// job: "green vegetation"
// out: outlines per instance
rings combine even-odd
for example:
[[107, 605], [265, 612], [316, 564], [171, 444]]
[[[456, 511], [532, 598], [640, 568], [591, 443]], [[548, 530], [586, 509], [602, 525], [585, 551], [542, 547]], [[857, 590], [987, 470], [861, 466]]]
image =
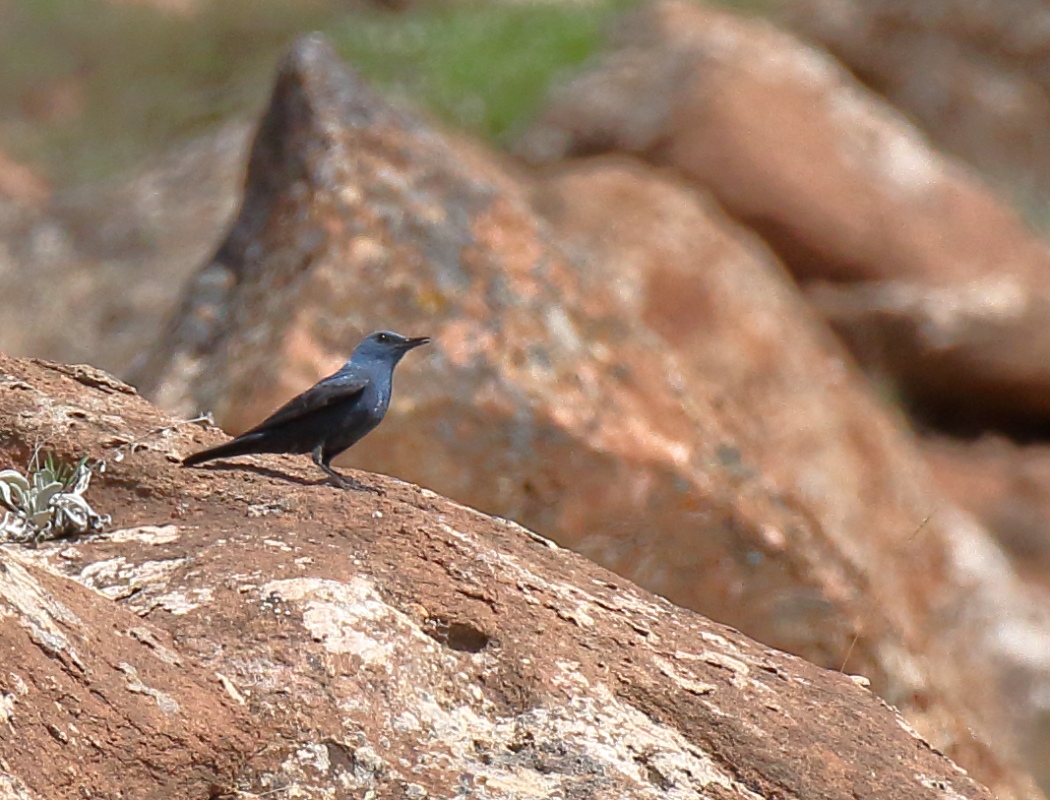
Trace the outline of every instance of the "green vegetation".
[[0, 542], [14, 542], [35, 545], [44, 540], [101, 531], [110, 520], [108, 516], [99, 516], [83, 497], [89, 487], [92, 471], [85, 456], [74, 463], [64, 461], [53, 454], [49, 454], [41, 465], [40, 452], [38, 448], [33, 454], [25, 476], [16, 469], [0, 470]]
[[[188, 16], [158, 10], [149, 4], [78, 0], [0, 0], [0, 52], [5, 53], [0, 78], [0, 146], [15, 158], [39, 166], [52, 181], [65, 184], [98, 178], [126, 167], [226, 118], [254, 116], [263, 106], [277, 59], [298, 32], [321, 29], [331, 37], [344, 58], [386, 90], [399, 94], [453, 124], [497, 140], [533, 111], [551, 80], [584, 60], [600, 46], [609, 17], [642, 0], [548, 0], [537, 2], [424, 3], [402, 13], [348, 5], [346, 0], [217, 0]], [[733, 5], [753, 8], [770, 0], [737, 0]]]
[[421, 103], [449, 123], [498, 140], [537, 107], [552, 79], [588, 58], [601, 44], [605, 24], [613, 13], [629, 5], [632, 0], [602, 0], [593, 3], [570, 0], [534, 3], [487, 3], [467, 5], [430, 5], [400, 16], [369, 16], [346, 19], [329, 32], [343, 56], [382, 87]]

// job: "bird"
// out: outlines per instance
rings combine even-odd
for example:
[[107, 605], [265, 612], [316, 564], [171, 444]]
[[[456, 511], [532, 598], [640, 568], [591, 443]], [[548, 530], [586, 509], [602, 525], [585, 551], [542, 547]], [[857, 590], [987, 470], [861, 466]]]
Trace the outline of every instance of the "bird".
[[250, 454], [272, 453], [311, 454], [313, 460], [339, 489], [362, 488], [352, 480], [333, 469], [330, 462], [378, 426], [386, 414], [391, 399], [393, 371], [408, 350], [430, 343], [430, 337], [409, 338], [390, 331], [377, 331], [364, 338], [342, 367], [284, 405], [256, 426], [224, 444], [192, 454], [181, 461], [183, 467], [191, 467], [211, 460]]

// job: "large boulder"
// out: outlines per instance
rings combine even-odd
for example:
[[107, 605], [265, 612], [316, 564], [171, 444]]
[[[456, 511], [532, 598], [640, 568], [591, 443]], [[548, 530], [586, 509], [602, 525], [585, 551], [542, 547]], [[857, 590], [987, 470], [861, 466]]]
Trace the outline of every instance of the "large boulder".
[[[908, 441], [889, 414], [869, 397], [848, 359], [794, 293], [779, 264], [759, 242], [728, 221], [709, 201], [633, 166], [525, 184], [492, 157], [384, 104], [316, 38], [306, 38], [287, 57], [253, 147], [241, 213], [216, 255], [196, 276], [164, 338], [136, 379], [145, 392], [180, 414], [210, 409], [228, 431], [240, 431], [338, 365], [361, 334], [378, 327], [434, 336], [430, 357], [403, 364], [389, 420], [350, 452], [346, 462], [405, 477], [484, 510], [516, 519], [667, 597], [826, 666], [862, 672], [934, 743], [1012, 797], [1031, 791], [1001, 767], [1014, 757], [1005, 717], [1036, 702], [1009, 677], [1026, 676], [1025, 690], [1042, 685], [1042, 665], [1005, 647], [1004, 630], [1038, 638], [1046, 625], [984, 530], [933, 492]], [[546, 209], [558, 233], [532, 210], [532, 202]], [[641, 243], [668, 241], [665, 251], [647, 252]], [[604, 253], [594, 244], [605, 237], [616, 246]]]
[[896, 0], [790, 0], [781, 6], [789, 25], [828, 48], [864, 80], [913, 117], [944, 148], [980, 167], [983, 171], [1035, 193], [1045, 203], [1045, 186], [1050, 176], [1050, 13], [1042, 0], [1012, 0], [1008, 3], [931, 0], [913, 3]]
[[0, 357], [0, 464], [24, 465], [42, 438], [58, 460], [103, 459], [106, 466], [85, 496], [113, 520], [103, 535], [0, 551], [0, 638], [5, 658], [0, 680], [0, 796], [15, 798], [186, 798], [296, 796], [552, 798], [759, 798], [993, 798], [855, 680], [758, 644], [737, 632], [675, 606], [514, 524], [487, 517], [423, 489], [381, 476], [361, 476], [384, 493], [348, 493], [315, 483], [313, 470], [289, 457], [265, 457], [266, 472], [237, 470], [191, 472], [177, 468], [175, 455], [216, 437], [161, 415], [121, 383], [93, 369]]
[[866, 89], [828, 55], [765, 23], [692, 3], [666, 0], [645, 6], [621, 25], [610, 54], [557, 90], [517, 149], [535, 162], [550, 162], [572, 155], [614, 150], [629, 152], [674, 169], [699, 186], [710, 189], [729, 212], [763, 234], [801, 283], [829, 282], [819, 304], [864, 361], [896, 381], [900, 390], [943, 414], [961, 410], [986, 419], [1019, 414], [1047, 418], [1050, 407], [1050, 251], [1008, 206], [960, 165], [932, 150], [918, 131], [890, 106]]

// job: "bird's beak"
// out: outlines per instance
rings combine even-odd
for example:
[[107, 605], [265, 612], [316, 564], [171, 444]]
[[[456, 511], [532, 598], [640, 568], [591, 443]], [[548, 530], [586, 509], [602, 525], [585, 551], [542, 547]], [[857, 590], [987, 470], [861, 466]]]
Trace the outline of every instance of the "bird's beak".
[[427, 336], [407, 339], [403, 346], [406, 351], [430, 343], [431, 339]]

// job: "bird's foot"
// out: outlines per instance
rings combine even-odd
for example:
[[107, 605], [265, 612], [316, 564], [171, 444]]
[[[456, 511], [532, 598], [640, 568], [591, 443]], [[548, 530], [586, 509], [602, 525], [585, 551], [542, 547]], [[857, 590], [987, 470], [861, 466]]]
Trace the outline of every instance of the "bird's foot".
[[334, 470], [328, 471], [331, 483], [336, 487], [344, 490], [361, 491], [382, 495], [386, 493], [378, 487], [373, 487], [359, 482], [354, 479], [339, 473]]
[[364, 484], [352, 479], [344, 479], [335, 484], [338, 488], [361, 492], [366, 492], [379, 495], [385, 495], [385, 491], [379, 487], [375, 487]]

